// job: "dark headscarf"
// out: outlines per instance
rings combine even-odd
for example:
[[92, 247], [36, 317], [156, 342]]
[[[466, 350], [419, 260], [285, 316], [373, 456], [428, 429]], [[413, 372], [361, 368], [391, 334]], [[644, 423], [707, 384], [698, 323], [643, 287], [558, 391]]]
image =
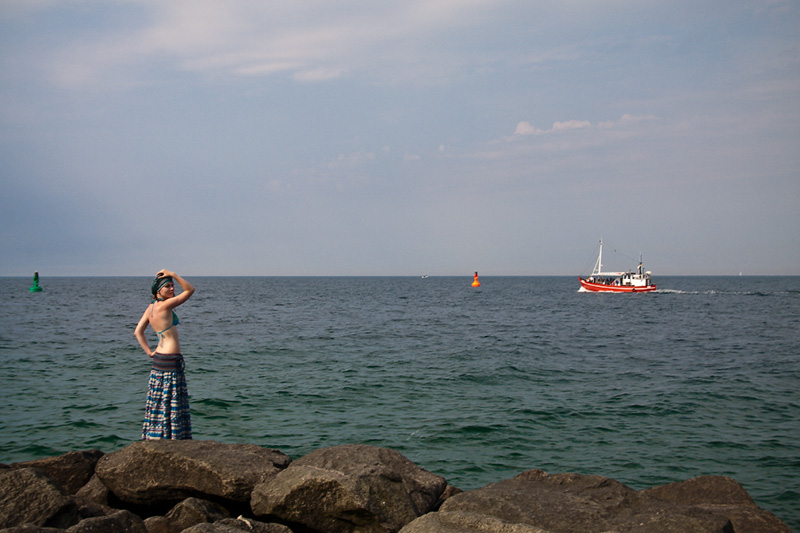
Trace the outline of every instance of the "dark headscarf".
[[161, 288], [168, 283], [173, 282], [173, 278], [170, 276], [161, 276], [155, 278], [153, 282], [151, 287], [151, 291], [154, 297], [156, 297]]

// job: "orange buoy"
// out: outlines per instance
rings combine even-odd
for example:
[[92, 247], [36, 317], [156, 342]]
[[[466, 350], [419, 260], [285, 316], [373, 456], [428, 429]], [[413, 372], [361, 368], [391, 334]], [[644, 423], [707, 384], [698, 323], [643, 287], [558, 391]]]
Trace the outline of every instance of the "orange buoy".
[[478, 272], [475, 272], [474, 276], [474, 280], [472, 283], [472, 287], [479, 287], [480, 285], [480, 284], [478, 276]]

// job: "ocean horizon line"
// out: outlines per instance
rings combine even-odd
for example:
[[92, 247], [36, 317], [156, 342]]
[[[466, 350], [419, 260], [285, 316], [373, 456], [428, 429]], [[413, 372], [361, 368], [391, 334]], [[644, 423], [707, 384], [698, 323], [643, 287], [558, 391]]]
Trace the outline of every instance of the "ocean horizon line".
[[[472, 279], [474, 272], [462, 274], [323, 274], [185, 274], [185, 277], [200, 278], [351, 278], [389, 278], [393, 279], [404, 278], [418, 279], [429, 278], [467, 278]], [[800, 277], [800, 274], [658, 274], [656, 278], [791, 278]], [[68, 274], [40, 274], [40, 279], [47, 278], [69, 278], [73, 279], [90, 278], [150, 278], [154, 275], [146, 274], [84, 274], [80, 275]], [[584, 277], [589, 274], [480, 274], [481, 279], [508, 278], [565, 278]], [[34, 274], [0, 274], [0, 279], [30, 278]]]

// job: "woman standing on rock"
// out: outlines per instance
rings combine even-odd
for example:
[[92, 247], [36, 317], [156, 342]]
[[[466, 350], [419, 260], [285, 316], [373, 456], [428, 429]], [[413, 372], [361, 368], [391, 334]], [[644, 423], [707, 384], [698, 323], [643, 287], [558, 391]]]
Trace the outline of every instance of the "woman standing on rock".
[[[184, 372], [184, 362], [181, 352], [177, 327], [179, 321], [174, 309], [188, 300], [196, 290], [192, 285], [174, 272], [162, 270], [156, 275], [151, 287], [153, 301], [144, 312], [135, 329], [135, 335], [144, 352], [154, 360], [150, 376], [142, 436], [142, 440], [169, 439], [191, 439], [191, 420], [189, 406], [189, 397]], [[144, 333], [149, 324], [156, 332], [158, 344], [155, 350], [151, 350]], [[174, 285], [175, 280], [181, 286], [182, 292], [176, 296]]]

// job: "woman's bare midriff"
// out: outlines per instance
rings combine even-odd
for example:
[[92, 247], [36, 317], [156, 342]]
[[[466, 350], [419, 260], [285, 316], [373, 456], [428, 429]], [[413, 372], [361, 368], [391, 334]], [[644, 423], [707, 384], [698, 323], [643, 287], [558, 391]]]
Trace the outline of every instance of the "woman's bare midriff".
[[172, 332], [175, 328], [164, 333], [155, 351], [161, 354], [175, 354], [180, 353], [180, 343], [177, 335], [177, 331]]

